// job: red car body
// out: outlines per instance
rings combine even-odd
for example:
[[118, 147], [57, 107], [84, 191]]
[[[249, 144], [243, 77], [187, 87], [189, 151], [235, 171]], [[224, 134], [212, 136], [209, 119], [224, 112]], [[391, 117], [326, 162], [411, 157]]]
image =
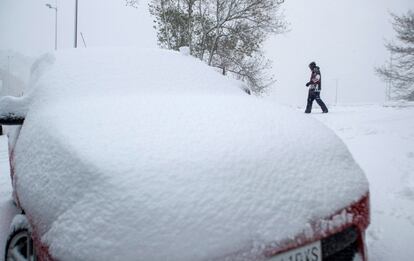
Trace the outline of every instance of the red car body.
[[[321, 261], [353, 261], [356, 254], [360, 256], [363, 261], [368, 261], [368, 255], [365, 242], [365, 232], [370, 222], [369, 203], [369, 193], [365, 186], [361, 186], [357, 196], [353, 197], [355, 199], [347, 206], [338, 210], [336, 208], [332, 213], [322, 218], [309, 218], [309, 224], [303, 224], [303, 231], [290, 238], [286, 238], [272, 242], [260, 248], [260, 251], [255, 252], [247, 257], [245, 255], [251, 249], [237, 249], [229, 250], [230, 253], [219, 254], [219, 257], [214, 257], [208, 260], [258, 260], [308, 261], [312, 261], [316, 260]], [[24, 175], [24, 173], [16, 173], [15, 168], [19, 162], [16, 162], [15, 147], [20, 135], [20, 127], [16, 127], [11, 133], [9, 140], [10, 170], [13, 187], [13, 194], [16, 204], [26, 216], [29, 225], [31, 229], [29, 235], [32, 239], [37, 259], [41, 261], [61, 261], [54, 257], [53, 252], [43, 239], [44, 234], [39, 227], [42, 222], [35, 218], [30, 210], [24, 209], [24, 206], [30, 196], [25, 195], [26, 202], [20, 200], [25, 198], [19, 193], [24, 193], [21, 188], [17, 186], [20, 175]], [[311, 249], [307, 249], [308, 253], [295, 251], [316, 242], [320, 243], [320, 251], [321, 256], [317, 259], [313, 259]], [[0, 117], [0, 123], [4, 124], [19, 125], [24, 125], [24, 118], [14, 118]], [[241, 104], [240, 109], [245, 105], [245, 97], [240, 98], [231, 96], [226, 94], [224, 97], [232, 97], [232, 101], [241, 102], [233, 104], [236, 106]], [[349, 153], [344, 147], [343, 143], [339, 142], [334, 144], [342, 147], [340, 151], [348, 154], [338, 153], [338, 159], [343, 160], [342, 156], [348, 157]], [[161, 53], [160, 57], [174, 58], [177, 58], [169, 53]], [[220, 109], [217, 114], [213, 114], [212, 120], [216, 119], [221, 113]], [[36, 120], [30, 119], [32, 125], [28, 124], [28, 128], [32, 127]], [[287, 226], [290, 224], [275, 224], [275, 226]], [[187, 122], [183, 120], [184, 124], [180, 126], [185, 129]], [[197, 100], [192, 104], [194, 109], [197, 105]], [[354, 188], [349, 188], [347, 192], [352, 193]], [[191, 68], [194, 62], [190, 62], [188, 72]], [[349, 162], [356, 165], [350, 156]], [[332, 149], [331, 145], [327, 145], [327, 150]], [[330, 136], [337, 140], [337, 137], [328, 133]], [[355, 167], [359, 172], [363, 174], [359, 167]], [[215, 101], [215, 97], [206, 102]], [[284, 125], [281, 123], [282, 127], [289, 126], [289, 124]], [[20, 147], [20, 152], [24, 151], [24, 148]], [[346, 201], [342, 206], [346, 205], [350, 201]], [[282, 260], [280, 256], [288, 256]], [[224, 106], [222, 108], [230, 109], [230, 107]], [[261, 102], [257, 102], [258, 106], [261, 106]], [[158, 55], [158, 51], [156, 51], [154, 56]], [[239, 107], [234, 110], [239, 112]], [[358, 196], [364, 191], [363, 196]], [[223, 81], [220, 77], [217, 81]], [[226, 121], [232, 118], [225, 118]], [[174, 125], [173, 127], [182, 130]], [[125, 61], [121, 59], [121, 64]], [[211, 77], [215, 77], [214, 72]], [[199, 130], [196, 125], [195, 130]], [[194, 130], [190, 127], [190, 132]], [[98, 63], [102, 62], [99, 58]], [[242, 116], [246, 113], [240, 113]], [[288, 130], [286, 133], [291, 134]], [[113, 59], [110, 63], [114, 63]], [[257, 140], [261, 141], [261, 137]], [[269, 225], [273, 226], [273, 222]]]
[[[370, 202], [368, 191], [360, 200], [340, 211], [325, 219], [318, 220], [311, 224], [314, 233], [312, 237], [305, 235], [305, 233], [297, 235], [294, 239], [287, 239], [282, 242], [277, 242], [278, 247], [269, 245], [260, 256], [264, 256], [270, 259], [277, 255], [306, 245], [316, 241], [330, 239], [328, 238], [344, 236], [340, 234], [350, 230], [356, 232], [356, 239], [351, 243], [352, 247], [356, 253], [360, 254], [362, 261], [368, 261], [368, 254], [366, 245], [365, 232], [370, 223]], [[38, 261], [59, 261], [54, 259], [49, 252], [49, 247], [42, 243], [34, 225], [35, 223], [31, 221], [30, 213], [25, 213], [32, 228], [32, 237], [37, 255]], [[14, 166], [13, 145], [9, 144], [10, 171], [12, 180], [14, 180]], [[334, 222], [335, 218], [345, 216], [352, 217], [345, 221], [341, 221], [339, 225]], [[13, 193], [18, 207], [20, 207], [18, 194], [14, 188]], [[232, 255], [237, 256], [238, 253], [232, 253], [222, 259], [231, 258]], [[340, 257], [342, 249], [335, 254]], [[341, 238], [332, 241], [341, 241]], [[328, 260], [334, 261], [335, 257]], [[301, 259], [291, 261], [303, 261]]]

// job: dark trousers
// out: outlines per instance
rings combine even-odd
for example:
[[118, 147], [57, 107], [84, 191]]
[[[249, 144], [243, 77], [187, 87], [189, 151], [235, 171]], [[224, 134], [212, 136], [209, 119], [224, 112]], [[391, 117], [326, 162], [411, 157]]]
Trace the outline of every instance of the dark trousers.
[[317, 92], [311, 89], [310, 88], [308, 95], [307, 104], [306, 108], [305, 113], [311, 113], [313, 101], [316, 100], [316, 101], [321, 108], [324, 113], [327, 113], [328, 111], [327, 107], [321, 99], [320, 96], [320, 92]]

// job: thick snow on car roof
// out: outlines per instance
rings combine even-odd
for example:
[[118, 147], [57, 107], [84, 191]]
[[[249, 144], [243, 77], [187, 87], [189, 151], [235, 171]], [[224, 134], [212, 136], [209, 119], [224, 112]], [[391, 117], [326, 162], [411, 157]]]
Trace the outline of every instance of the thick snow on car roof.
[[60, 260], [209, 260], [241, 251], [248, 256], [267, 244], [292, 237], [301, 232], [313, 220], [326, 217], [360, 199], [368, 188], [366, 179], [341, 141], [329, 130], [319, 123], [285, 107], [275, 105], [245, 94], [238, 87], [239, 83], [228, 79], [194, 58], [175, 52], [159, 50], [75, 50], [46, 55], [38, 61], [33, 71], [31, 102], [15, 151], [16, 186], [21, 204], [54, 257]]

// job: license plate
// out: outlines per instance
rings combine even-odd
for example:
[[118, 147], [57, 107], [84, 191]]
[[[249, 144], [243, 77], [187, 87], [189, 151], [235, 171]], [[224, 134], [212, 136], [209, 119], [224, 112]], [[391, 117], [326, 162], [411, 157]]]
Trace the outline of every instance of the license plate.
[[269, 259], [269, 261], [322, 261], [321, 241], [318, 241], [311, 244], [306, 245], [302, 247], [294, 249], [290, 251], [280, 254]]

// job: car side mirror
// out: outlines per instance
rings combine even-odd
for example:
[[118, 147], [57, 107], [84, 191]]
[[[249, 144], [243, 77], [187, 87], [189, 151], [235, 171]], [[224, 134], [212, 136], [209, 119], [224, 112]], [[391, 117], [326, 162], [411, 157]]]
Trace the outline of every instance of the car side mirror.
[[0, 125], [22, 125], [24, 121], [27, 110], [28, 104], [26, 99], [22, 97], [5, 96], [0, 98]]

